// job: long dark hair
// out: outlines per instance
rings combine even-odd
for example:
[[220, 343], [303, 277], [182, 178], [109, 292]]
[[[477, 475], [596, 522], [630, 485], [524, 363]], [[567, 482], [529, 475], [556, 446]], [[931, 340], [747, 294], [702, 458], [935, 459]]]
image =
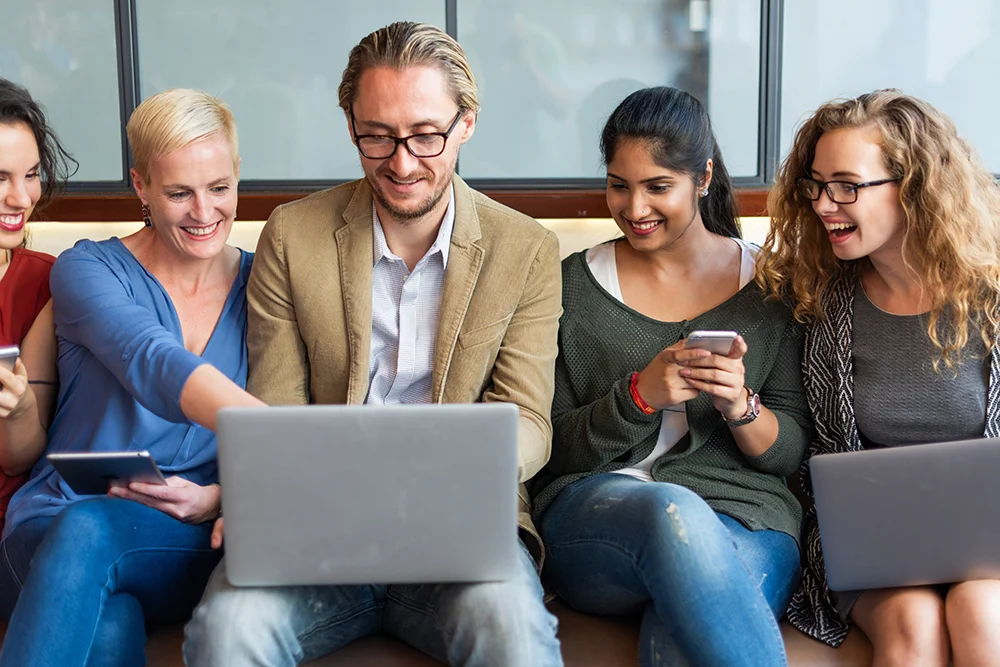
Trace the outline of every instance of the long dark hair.
[[707, 113], [701, 103], [689, 93], [670, 87], [652, 87], [635, 91], [619, 104], [607, 120], [601, 136], [602, 157], [605, 165], [611, 162], [622, 139], [638, 140], [646, 144], [655, 163], [662, 167], [689, 175], [699, 190], [704, 180], [707, 160], [713, 161], [713, 174], [708, 196], [699, 199], [699, 208], [705, 228], [716, 234], [733, 237], [741, 237], [736, 203], [731, 179], [726, 168]]
[[25, 123], [31, 130], [37, 143], [40, 160], [40, 174], [42, 182], [42, 195], [35, 208], [37, 212], [62, 191], [68, 178], [74, 174], [78, 167], [78, 162], [67, 152], [46, 120], [42, 107], [34, 100], [25, 88], [0, 77], [0, 124]]

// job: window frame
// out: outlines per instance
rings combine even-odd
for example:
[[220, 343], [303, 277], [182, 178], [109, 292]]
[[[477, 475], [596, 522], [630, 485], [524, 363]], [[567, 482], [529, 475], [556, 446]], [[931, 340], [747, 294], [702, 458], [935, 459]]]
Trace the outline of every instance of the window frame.
[[[136, 0], [114, 0], [122, 152], [121, 178], [117, 180], [69, 182], [65, 195], [45, 212], [49, 220], [137, 220], [130, 175], [133, 162], [125, 131], [127, 121], [141, 99]], [[760, 33], [758, 115], [757, 175], [733, 177], [742, 216], [763, 214], [767, 188], [773, 180], [779, 163], [781, 59], [784, 0], [761, 0]], [[599, 178], [468, 178], [469, 185], [508, 205], [535, 217], [558, 218], [608, 217], [604, 196], [605, 181]], [[344, 183], [348, 179], [245, 179], [240, 181], [241, 217], [248, 219], [266, 218], [273, 206], [293, 200], [310, 193]], [[458, 32], [458, 0], [443, 0], [445, 4], [445, 30], [454, 38]]]

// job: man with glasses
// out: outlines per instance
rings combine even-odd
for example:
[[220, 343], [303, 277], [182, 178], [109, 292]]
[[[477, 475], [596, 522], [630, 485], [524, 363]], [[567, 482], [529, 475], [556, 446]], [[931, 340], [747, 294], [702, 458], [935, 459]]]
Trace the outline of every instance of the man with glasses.
[[[534, 221], [470, 189], [455, 173], [460, 146], [472, 136], [479, 108], [477, 87], [462, 48], [437, 27], [398, 22], [368, 35], [351, 51], [338, 94], [366, 177], [277, 208], [261, 234], [248, 291], [249, 391], [269, 404], [344, 403], [382, 404], [499, 401], [517, 404], [520, 411], [518, 438], [519, 482], [526, 482], [548, 461], [551, 439], [550, 409], [553, 392], [561, 286], [557, 238]], [[329, 653], [364, 635], [386, 630], [448, 665], [561, 666], [555, 619], [545, 608], [538, 574], [543, 549], [529, 517], [521, 484], [519, 576], [504, 582], [399, 586], [315, 586], [257, 589], [232, 587], [221, 564], [186, 632], [185, 655], [188, 665], [295, 665]]]

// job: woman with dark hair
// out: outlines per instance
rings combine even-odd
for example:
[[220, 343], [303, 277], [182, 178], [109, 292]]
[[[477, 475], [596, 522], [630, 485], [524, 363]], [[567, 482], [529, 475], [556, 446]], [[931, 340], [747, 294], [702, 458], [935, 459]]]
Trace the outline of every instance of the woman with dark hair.
[[20, 345], [20, 357], [11, 370], [0, 365], [0, 530], [3, 524], [9, 499], [22, 483], [34, 460], [6, 456], [8, 442], [24, 443], [23, 450], [41, 453], [45, 445], [45, 432], [52, 415], [56, 389], [54, 369], [56, 350], [50, 301], [49, 276], [54, 257], [26, 249], [26, 225], [33, 212], [43, 207], [64, 184], [75, 162], [66, 152], [49, 126], [40, 107], [23, 87], [0, 78], [0, 251], [0, 346]]
[[[660, 87], [633, 92], [611, 115], [601, 137], [609, 208], [624, 237], [573, 255], [563, 261], [563, 302], [553, 412], [552, 457], [534, 485], [536, 518], [547, 548], [545, 575], [549, 584], [573, 607], [594, 614], [642, 614], [640, 665], [783, 665], [786, 659], [777, 623], [798, 580], [801, 508], [782, 480], [797, 469], [811, 432], [799, 369], [803, 334], [784, 305], [766, 299], [754, 281], [754, 249], [741, 240], [732, 188], [706, 111], [694, 97], [677, 89]], [[739, 334], [726, 354], [685, 346], [687, 337], [698, 330], [736, 330]]]

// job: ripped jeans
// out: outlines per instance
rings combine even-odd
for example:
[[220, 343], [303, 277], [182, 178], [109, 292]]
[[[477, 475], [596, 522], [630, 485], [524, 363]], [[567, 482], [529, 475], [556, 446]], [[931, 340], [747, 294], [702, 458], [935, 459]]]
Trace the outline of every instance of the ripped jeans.
[[751, 531], [731, 517], [714, 512], [702, 498], [681, 485], [640, 481], [626, 475], [607, 473], [580, 480], [563, 490], [544, 514], [540, 527], [548, 552], [545, 570], [546, 581], [569, 605], [584, 612], [615, 615], [642, 614], [639, 657], [641, 667], [686, 665], [771, 667], [787, 664], [777, 619], [782, 616], [800, 575], [797, 541], [783, 532], [767, 530]]

